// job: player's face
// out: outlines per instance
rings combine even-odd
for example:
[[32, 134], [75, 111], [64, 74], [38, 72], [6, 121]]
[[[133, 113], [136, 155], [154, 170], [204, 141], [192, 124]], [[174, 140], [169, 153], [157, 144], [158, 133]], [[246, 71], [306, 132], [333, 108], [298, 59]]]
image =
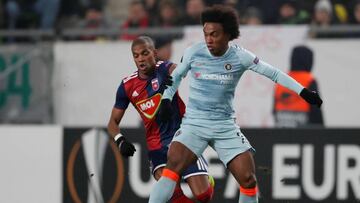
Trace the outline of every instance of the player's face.
[[150, 47], [147, 43], [142, 43], [144, 44], [139, 44], [134, 46], [132, 49], [133, 58], [138, 69], [140, 76], [148, 76], [152, 74], [154, 70], [156, 63], [155, 54], [155, 50]]
[[229, 37], [230, 39], [229, 34], [226, 34], [223, 29], [222, 25], [219, 23], [216, 23], [208, 22], [204, 24], [203, 30], [205, 39], [208, 49], [212, 55], [216, 56], [220, 56], [223, 55], [226, 51], [228, 47]]

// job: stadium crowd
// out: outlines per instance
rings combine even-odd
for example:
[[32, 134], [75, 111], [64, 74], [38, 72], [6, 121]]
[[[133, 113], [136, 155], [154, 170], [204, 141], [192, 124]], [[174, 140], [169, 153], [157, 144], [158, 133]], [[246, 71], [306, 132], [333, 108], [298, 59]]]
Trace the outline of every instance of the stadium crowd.
[[[1, 0], [0, 5], [0, 29], [4, 30], [25, 29], [55, 30], [88, 28], [89, 29], [117, 29], [140, 28], [163, 27], [161, 28], [178, 27], [189, 25], [196, 25], [200, 23], [200, 14], [206, 6], [217, 4], [226, 4], [235, 8], [239, 15], [241, 24], [255, 25], [264, 24], [308, 24], [323, 27], [331, 25], [346, 24], [344, 25], [356, 24], [360, 24], [360, 0], [304, 0], [300, 1], [292, 0], [190, 0], [183, 1], [167, 0], [49, 0]], [[121, 39], [130, 40], [134, 39], [135, 35], [123, 34], [119, 38]], [[90, 40], [94, 38], [90, 37], [84, 37], [80, 39]]]

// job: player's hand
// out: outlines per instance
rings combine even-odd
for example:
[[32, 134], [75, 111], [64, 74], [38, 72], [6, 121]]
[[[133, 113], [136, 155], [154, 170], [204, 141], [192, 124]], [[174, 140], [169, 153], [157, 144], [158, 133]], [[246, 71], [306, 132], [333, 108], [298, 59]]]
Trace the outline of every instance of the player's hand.
[[136, 150], [133, 144], [127, 141], [124, 136], [122, 136], [118, 137], [115, 141], [115, 142], [117, 145], [119, 149], [121, 154], [125, 157], [133, 156]]
[[320, 105], [321, 106], [323, 102], [318, 93], [314, 91], [311, 91], [306, 88], [305, 88], [300, 92], [300, 96], [306, 101], [310, 104], [315, 105], [317, 105], [320, 109]]
[[166, 75], [165, 74], [164, 79], [161, 86], [162, 91], [163, 91], [169, 87], [167, 86], [172, 86], [173, 82], [172, 77], [171, 75]]
[[165, 122], [170, 120], [172, 115], [172, 110], [171, 101], [168, 99], [165, 99], [161, 100], [161, 106], [160, 104], [158, 115], [161, 121]]

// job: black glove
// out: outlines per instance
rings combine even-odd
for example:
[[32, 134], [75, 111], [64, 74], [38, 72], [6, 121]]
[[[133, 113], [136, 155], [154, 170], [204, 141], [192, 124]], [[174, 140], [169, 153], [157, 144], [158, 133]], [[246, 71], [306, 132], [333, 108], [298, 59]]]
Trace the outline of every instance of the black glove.
[[171, 75], [166, 75], [164, 79], [163, 84], [167, 86], [172, 86], [173, 82], [172, 77]]
[[165, 91], [163, 90], [167, 89], [168, 86], [172, 86], [173, 82], [172, 77], [171, 75], [167, 75], [167, 73], [164, 77], [164, 79], [161, 85], [161, 91]]
[[171, 119], [172, 113], [172, 108], [171, 101], [168, 99], [164, 99], [162, 100], [161, 101], [161, 106], [160, 104], [158, 115], [161, 121], [164, 122], [169, 121]]
[[121, 154], [125, 157], [133, 156], [133, 154], [134, 154], [136, 150], [133, 144], [127, 141], [124, 136], [122, 136], [118, 138], [115, 141], [115, 142], [117, 145], [119, 149]]
[[321, 106], [323, 102], [318, 93], [314, 91], [311, 91], [306, 88], [305, 88], [300, 92], [300, 96], [306, 101], [310, 104], [315, 105], [317, 105], [320, 109], [320, 105]]

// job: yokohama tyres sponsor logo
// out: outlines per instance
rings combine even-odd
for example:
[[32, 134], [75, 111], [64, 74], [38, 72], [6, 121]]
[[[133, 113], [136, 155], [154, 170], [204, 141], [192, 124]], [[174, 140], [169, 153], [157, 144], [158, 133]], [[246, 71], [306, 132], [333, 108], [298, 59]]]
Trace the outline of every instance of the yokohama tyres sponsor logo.
[[147, 99], [137, 102], [136, 105], [137, 109], [147, 118], [152, 119], [156, 113], [160, 105], [161, 97], [161, 95], [162, 94], [158, 93], [153, 96]]
[[229, 81], [234, 80], [234, 76], [230, 74], [204, 74], [199, 72], [195, 72], [195, 78], [208, 80], [212, 80]]

